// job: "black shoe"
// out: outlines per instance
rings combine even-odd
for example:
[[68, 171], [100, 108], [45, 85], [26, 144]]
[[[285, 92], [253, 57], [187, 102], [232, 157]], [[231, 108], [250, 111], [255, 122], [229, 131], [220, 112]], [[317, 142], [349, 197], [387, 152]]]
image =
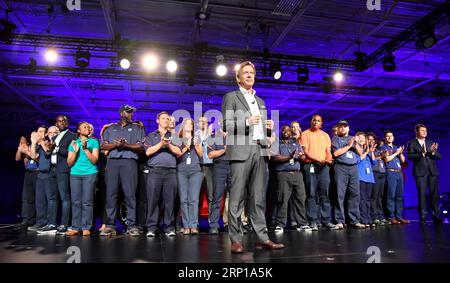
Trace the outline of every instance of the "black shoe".
[[443, 220], [438, 217], [433, 217], [433, 222], [436, 224], [443, 224]]
[[210, 228], [209, 230], [209, 234], [214, 235], [220, 234], [219, 233], [219, 232], [218, 228]]
[[66, 235], [64, 234], [68, 231], [67, 226], [63, 225], [59, 225], [61, 226], [58, 226], [56, 234], [59, 235]]
[[420, 221], [421, 224], [426, 224], [426, 218], [421, 218]]
[[223, 232], [228, 233], [229, 232], [228, 225], [225, 225], [223, 228]]

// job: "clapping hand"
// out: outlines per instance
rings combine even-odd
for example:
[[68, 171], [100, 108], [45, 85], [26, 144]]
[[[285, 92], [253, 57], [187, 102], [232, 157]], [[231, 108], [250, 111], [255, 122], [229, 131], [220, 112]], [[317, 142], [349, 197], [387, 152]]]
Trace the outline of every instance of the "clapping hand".
[[78, 153], [79, 151], [79, 147], [77, 143], [73, 140], [71, 143], [72, 146], [74, 150], [74, 153]]
[[349, 140], [348, 145], [350, 147], [352, 147], [355, 141], [356, 141], [355, 138], [356, 137], [353, 137]]
[[431, 152], [436, 152], [438, 148], [438, 143], [433, 143], [431, 147]]
[[374, 143], [370, 145], [369, 150], [369, 151], [373, 153], [375, 150], [377, 146], [377, 145], [378, 144]]

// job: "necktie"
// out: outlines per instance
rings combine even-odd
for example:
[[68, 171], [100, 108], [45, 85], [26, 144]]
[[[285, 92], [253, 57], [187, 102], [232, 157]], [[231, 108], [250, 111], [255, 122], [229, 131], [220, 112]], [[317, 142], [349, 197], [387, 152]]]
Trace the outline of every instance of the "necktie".
[[425, 142], [424, 144], [423, 142], [422, 147], [422, 153], [425, 154], [426, 152]]

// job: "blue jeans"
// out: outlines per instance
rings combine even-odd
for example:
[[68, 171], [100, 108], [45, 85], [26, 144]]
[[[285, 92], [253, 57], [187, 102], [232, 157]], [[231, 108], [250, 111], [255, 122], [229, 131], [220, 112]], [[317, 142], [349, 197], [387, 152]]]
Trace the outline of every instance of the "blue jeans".
[[387, 171], [387, 207], [389, 215], [387, 216], [391, 219], [393, 218], [402, 219], [403, 210], [403, 206], [404, 190], [403, 176], [401, 172], [397, 172]]
[[177, 174], [179, 190], [180, 205], [182, 210], [182, 216], [183, 224], [184, 228], [198, 228], [199, 197], [200, 191], [203, 179], [203, 175], [202, 171], [178, 171]]
[[97, 173], [86, 175], [70, 175], [71, 196], [72, 204], [72, 228], [79, 231], [82, 230], [89, 230], [92, 228], [93, 218], [93, 213], [94, 193], [96, 181]]
[[228, 162], [216, 162], [214, 166], [214, 173], [213, 177], [214, 181], [214, 187], [213, 200], [211, 204], [211, 208], [209, 211], [210, 215], [209, 216], [209, 224], [210, 228], [219, 228], [220, 210], [223, 196], [226, 189], [229, 185], [230, 179], [230, 168]]
[[[320, 168], [312, 163], [307, 163], [304, 165], [305, 177], [305, 184], [307, 197], [306, 206], [306, 212], [309, 224], [316, 224], [319, 222], [326, 224], [331, 222], [331, 207], [329, 195], [329, 187], [330, 181], [329, 168], [328, 166], [324, 166]], [[316, 194], [317, 190], [319, 192], [320, 204], [320, 211], [321, 219], [318, 219], [318, 209], [316, 199]], [[314, 173], [309, 172], [311, 167], [314, 167]]]

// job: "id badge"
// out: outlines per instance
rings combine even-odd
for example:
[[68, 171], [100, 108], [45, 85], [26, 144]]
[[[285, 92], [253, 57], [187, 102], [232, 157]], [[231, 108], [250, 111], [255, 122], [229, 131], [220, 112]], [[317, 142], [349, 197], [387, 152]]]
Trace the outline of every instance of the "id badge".
[[30, 160], [30, 164], [34, 164], [34, 160]]
[[348, 151], [347, 150], [346, 156], [347, 158], [352, 159], [353, 159], [353, 153]]
[[383, 168], [384, 167], [383, 163], [380, 163], [380, 167]]
[[401, 168], [400, 162], [399, 164], [397, 161], [397, 167], [400, 168]]
[[368, 168], [366, 168], [366, 174], [370, 174], [370, 169]]
[[189, 156], [186, 160], [186, 164], [189, 165], [191, 164], [191, 159]]
[[290, 159], [289, 162], [290, 165], [294, 165], [294, 159]]
[[315, 167], [311, 165], [310, 170], [309, 169], [310, 173], [315, 173], [314, 168]]

